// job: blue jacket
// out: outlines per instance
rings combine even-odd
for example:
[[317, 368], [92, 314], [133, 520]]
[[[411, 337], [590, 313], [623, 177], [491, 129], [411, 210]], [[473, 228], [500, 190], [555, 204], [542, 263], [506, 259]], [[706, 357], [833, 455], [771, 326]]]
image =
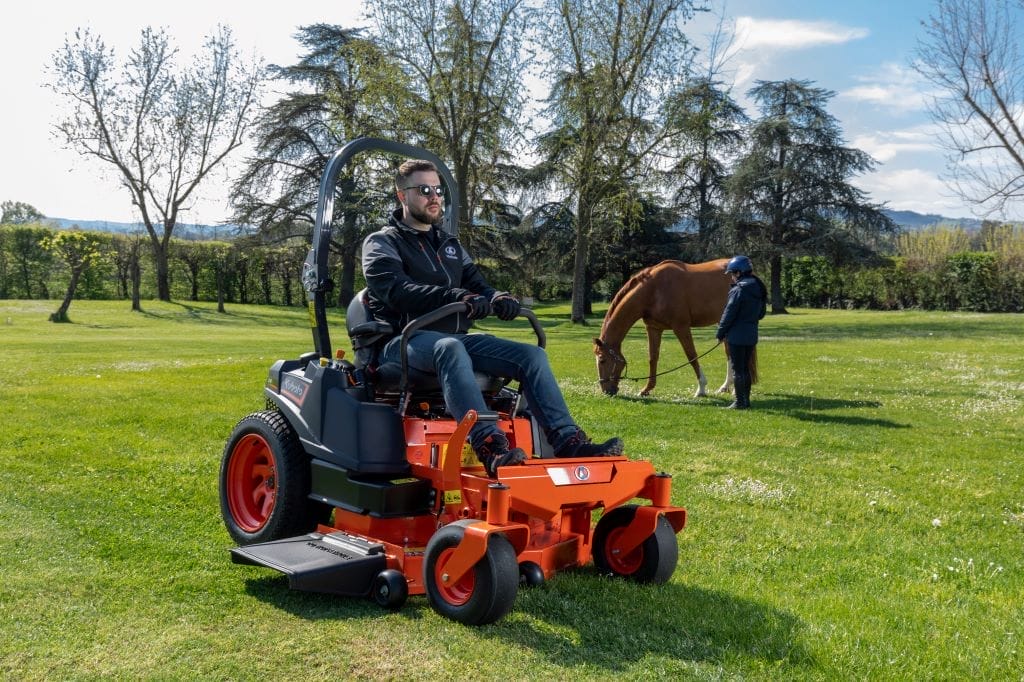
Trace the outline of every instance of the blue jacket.
[[[396, 335], [412, 319], [447, 304], [459, 301], [471, 292], [491, 299], [499, 293], [486, 282], [476, 265], [456, 238], [434, 226], [429, 231], [420, 232], [403, 223], [399, 209], [391, 215], [387, 226], [367, 237], [363, 244], [362, 265], [368, 289], [366, 301], [375, 318], [390, 323]], [[472, 324], [467, 315], [462, 313], [437, 321], [430, 329], [450, 333], [465, 333]]]
[[718, 340], [725, 340], [732, 345], [754, 346], [758, 341], [758, 322], [766, 315], [767, 301], [767, 290], [762, 281], [751, 273], [741, 277], [731, 288], [718, 328], [716, 336]]

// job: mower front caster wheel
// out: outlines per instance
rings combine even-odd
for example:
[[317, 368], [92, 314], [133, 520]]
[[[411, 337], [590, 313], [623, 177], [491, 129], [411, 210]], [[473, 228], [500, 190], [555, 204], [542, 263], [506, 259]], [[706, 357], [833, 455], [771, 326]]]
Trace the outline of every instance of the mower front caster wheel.
[[512, 609], [519, 585], [519, 573], [515, 550], [507, 538], [498, 534], [490, 534], [485, 555], [458, 581], [448, 583], [446, 569], [465, 533], [465, 527], [476, 522], [470, 519], [457, 521], [441, 528], [429, 540], [424, 553], [424, 574], [426, 595], [431, 606], [441, 615], [468, 625], [478, 625], [496, 622]]
[[519, 577], [521, 586], [532, 587], [537, 587], [543, 585], [545, 578], [543, 570], [540, 565], [532, 561], [525, 561], [519, 564]]
[[672, 526], [664, 516], [659, 516], [654, 533], [647, 537], [638, 547], [627, 553], [623, 552], [619, 544], [627, 526], [631, 523], [637, 512], [637, 505], [624, 505], [602, 515], [595, 529], [593, 539], [593, 561], [599, 571], [641, 582], [664, 584], [671, 578], [678, 561], [678, 542]]
[[380, 572], [374, 579], [371, 589], [371, 598], [381, 607], [392, 610], [398, 610], [403, 606], [409, 596], [408, 584], [404, 575], [400, 571], [393, 569], [387, 569]]

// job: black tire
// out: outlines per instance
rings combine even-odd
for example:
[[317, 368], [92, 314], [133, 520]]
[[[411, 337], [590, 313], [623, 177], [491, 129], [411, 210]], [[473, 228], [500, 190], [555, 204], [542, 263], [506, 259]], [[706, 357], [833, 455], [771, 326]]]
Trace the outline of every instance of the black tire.
[[545, 578], [543, 570], [538, 564], [532, 561], [526, 561], [519, 564], [519, 571], [520, 585], [528, 587], [537, 587], [543, 585]]
[[404, 574], [394, 569], [386, 569], [378, 574], [374, 579], [371, 589], [371, 598], [381, 607], [392, 610], [398, 610], [403, 606], [409, 596], [408, 584]]
[[219, 487], [221, 513], [229, 534], [240, 546], [300, 535], [315, 530], [318, 524], [327, 520], [331, 510], [325, 505], [308, 498], [310, 490], [310, 458], [304, 450], [290, 425], [281, 413], [273, 409], [249, 414], [236, 425], [225, 447], [221, 463]]
[[445, 585], [442, 578], [445, 565], [450, 558], [452, 551], [461, 541], [465, 533], [465, 527], [476, 521], [460, 520], [440, 528], [428, 542], [424, 557], [424, 578], [426, 594], [430, 605], [443, 616], [468, 625], [480, 625], [495, 622], [511, 611], [518, 590], [519, 574], [515, 550], [505, 536], [497, 534], [490, 535], [485, 555], [457, 584]]
[[621, 555], [615, 547], [617, 539], [623, 530], [631, 523], [637, 512], [637, 505], [626, 505], [614, 509], [604, 514], [598, 523], [594, 533], [593, 546], [593, 561], [599, 571], [641, 582], [664, 584], [671, 578], [678, 561], [678, 545], [676, 535], [670, 523], [663, 516], [659, 516], [655, 531], [634, 550], [627, 555]]

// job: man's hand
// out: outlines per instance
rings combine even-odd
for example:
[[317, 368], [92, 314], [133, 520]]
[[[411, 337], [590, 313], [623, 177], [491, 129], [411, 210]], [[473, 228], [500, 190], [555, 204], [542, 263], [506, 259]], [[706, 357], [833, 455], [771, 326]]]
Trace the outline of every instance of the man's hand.
[[472, 294], [461, 299], [468, 305], [468, 317], [473, 320], [481, 319], [487, 317], [491, 312], [491, 305], [487, 298], [481, 295]]
[[508, 321], [514, 319], [520, 313], [521, 305], [517, 299], [510, 295], [504, 295], [495, 298], [492, 302], [494, 312], [500, 320]]

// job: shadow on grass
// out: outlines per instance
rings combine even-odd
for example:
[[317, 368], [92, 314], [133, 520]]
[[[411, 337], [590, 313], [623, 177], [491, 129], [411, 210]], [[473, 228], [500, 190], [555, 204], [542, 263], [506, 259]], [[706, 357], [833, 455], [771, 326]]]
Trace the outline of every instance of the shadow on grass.
[[[790, 613], [727, 593], [674, 584], [651, 586], [595, 575], [592, 569], [558, 576], [540, 589], [521, 590], [509, 624], [495, 627], [495, 636], [503, 641], [513, 640], [567, 668], [583, 665], [600, 667], [616, 674], [649, 657], [712, 664], [746, 659], [772, 665], [785, 660], [788, 664], [813, 665], [815, 659], [796, 641], [802, 624]], [[531, 618], [515, 618], [516, 612], [528, 614]]]
[[[247, 579], [245, 585], [246, 592], [258, 600], [275, 606], [293, 615], [308, 620], [365, 618], [378, 616], [383, 612], [381, 608], [367, 598], [363, 598], [290, 590], [286, 576], [278, 574], [271, 574], [261, 577]], [[425, 599], [410, 598], [409, 602], [403, 607], [401, 614], [418, 618], [418, 606], [429, 608]]]
[[[903, 424], [887, 419], [844, 414], [829, 414], [829, 411], [848, 409], [880, 409], [884, 407], [884, 403], [874, 400], [857, 400], [775, 393], [771, 393], [760, 396], [755, 393], [751, 397], [753, 411], [768, 412], [803, 421], [899, 429], [910, 428], [908, 424]], [[722, 399], [706, 398], [668, 399], [623, 395], [618, 395], [613, 399], [643, 404], [663, 403], [684, 405], [705, 409], [723, 409], [732, 400], [731, 395]]]
[[[197, 305], [186, 302], [175, 301], [165, 304], [180, 308], [181, 312], [152, 311], [145, 308], [139, 313], [145, 317], [175, 322], [183, 322], [209, 324], [232, 324], [242, 321], [254, 322], [262, 325], [279, 326], [292, 326], [296, 324], [295, 319], [282, 318], [279, 307], [267, 308], [264, 312], [260, 307], [253, 305], [244, 305], [240, 311], [238, 306], [227, 305], [224, 313], [218, 312], [214, 304], [202, 305]], [[294, 308], [296, 313], [302, 313], [302, 308]]]
[[[715, 665], [744, 659], [754, 662], [754, 667], [772, 666], [784, 661], [790, 665], [814, 666], [814, 659], [797, 640], [802, 624], [792, 615], [769, 606], [721, 592], [673, 584], [652, 586], [601, 576], [591, 568], [559, 574], [539, 588], [520, 588], [512, 613], [495, 624], [473, 628], [479, 635], [524, 647], [566, 669], [568, 677], [578, 666], [597, 667], [616, 675], [649, 657]], [[284, 575], [248, 579], [245, 590], [256, 598], [306, 620], [379, 618], [383, 610], [367, 599], [289, 591]], [[424, 596], [413, 596], [397, 614], [401, 619], [421, 619], [430, 608]]]
[[752, 395], [752, 402], [754, 409], [772, 412], [803, 421], [839, 424], [851, 426], [864, 426], [899, 429], [910, 428], [909, 424], [903, 424], [887, 419], [844, 414], [829, 414], [828, 411], [846, 409], [883, 409], [883, 403], [875, 400], [854, 400], [825, 397], [771, 393], [761, 398]]

